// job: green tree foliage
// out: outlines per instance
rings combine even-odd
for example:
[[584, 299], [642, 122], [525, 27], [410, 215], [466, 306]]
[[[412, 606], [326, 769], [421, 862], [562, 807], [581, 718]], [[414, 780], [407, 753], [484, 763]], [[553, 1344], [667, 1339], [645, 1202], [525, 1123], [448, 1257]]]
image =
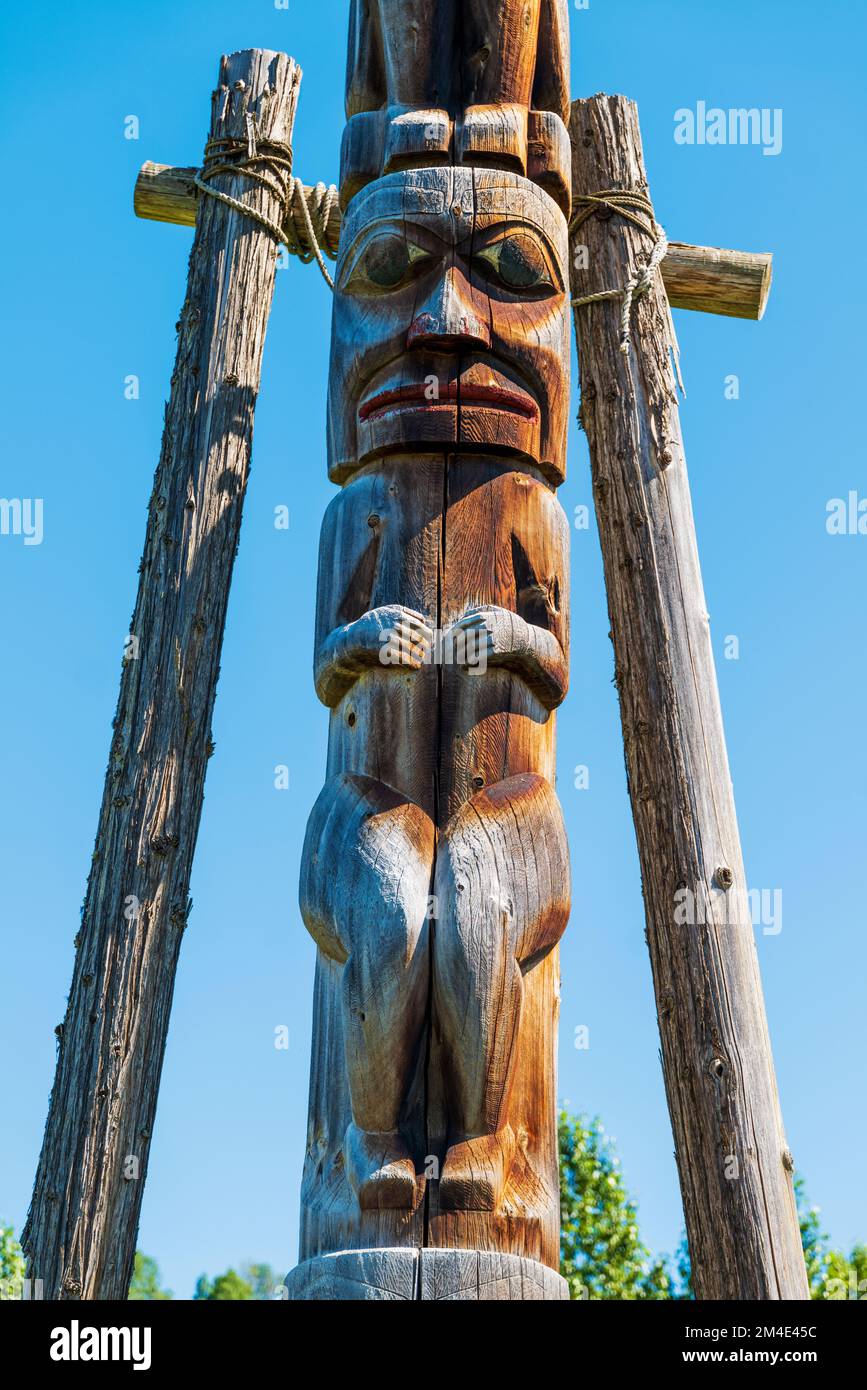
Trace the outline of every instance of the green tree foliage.
[[[802, 1244], [811, 1299], [867, 1300], [867, 1245], [857, 1243], [848, 1256], [829, 1247], [827, 1234], [822, 1231], [818, 1208], [809, 1204], [803, 1178], [796, 1175], [794, 1182]], [[637, 1222], [634, 1204], [620, 1191], [625, 1200], [616, 1200], [606, 1208], [593, 1186], [594, 1174], [586, 1175], [587, 1164], [577, 1170], [595, 1209], [604, 1210], [601, 1226], [593, 1214], [574, 1217], [572, 1187], [568, 1179], [564, 1194], [565, 1145], [574, 1136], [583, 1139], [587, 1153], [595, 1154], [600, 1147], [607, 1150], [609, 1162], [617, 1169], [617, 1161], [599, 1123], [573, 1119], [564, 1113], [560, 1117], [561, 1168], [561, 1210], [566, 1200], [570, 1203], [571, 1230], [579, 1232], [578, 1245], [582, 1252], [595, 1249], [601, 1235], [625, 1225], [626, 1229], [615, 1241], [615, 1248], [630, 1251], [630, 1241], [637, 1240]], [[653, 1261], [649, 1267], [650, 1281], [640, 1278], [632, 1281], [633, 1293], [615, 1294], [594, 1292], [594, 1277], [597, 1284], [605, 1278], [604, 1256], [597, 1272], [592, 1256], [587, 1262], [595, 1275], [583, 1281], [592, 1291], [581, 1295], [581, 1282], [567, 1265], [565, 1242], [561, 1240], [561, 1272], [569, 1279], [572, 1297], [665, 1298], [694, 1299], [687, 1241], [684, 1235], [675, 1259], [673, 1273], [666, 1259]], [[664, 1280], [668, 1281], [669, 1292], [657, 1292]], [[596, 1180], [596, 1190], [603, 1179], [600, 1167], [600, 1178]], [[645, 1248], [638, 1242], [637, 1248], [646, 1255]], [[564, 1215], [562, 1232], [568, 1231]]]
[[272, 1301], [279, 1297], [283, 1280], [268, 1263], [249, 1263], [241, 1266], [241, 1274], [252, 1290], [253, 1300]]
[[636, 1205], [626, 1190], [617, 1156], [598, 1119], [592, 1121], [582, 1116], [572, 1116], [562, 1109], [559, 1118], [561, 1233], [561, 1272], [568, 1281], [572, 1299], [615, 1300], [664, 1300], [679, 1297], [676, 1281], [665, 1259], [653, 1258], [640, 1238]]
[[268, 1263], [250, 1263], [241, 1266], [239, 1272], [231, 1268], [211, 1281], [204, 1273], [198, 1279], [193, 1297], [196, 1300], [208, 1300], [229, 1301], [244, 1300], [271, 1301], [278, 1297], [282, 1280]]
[[13, 1226], [0, 1223], [0, 1300], [21, 1299], [25, 1274], [25, 1260], [20, 1246], [14, 1235]]
[[218, 1301], [243, 1301], [252, 1300], [254, 1296], [252, 1285], [231, 1267], [223, 1274], [216, 1276], [212, 1282], [204, 1274], [199, 1277], [193, 1297], [197, 1300]]
[[867, 1247], [862, 1243], [856, 1244], [848, 1256], [841, 1251], [828, 1248], [828, 1235], [822, 1231], [819, 1215], [819, 1208], [809, 1205], [803, 1178], [795, 1176], [795, 1187], [801, 1233], [811, 1298], [815, 1300], [867, 1300]]
[[129, 1288], [128, 1299], [132, 1301], [164, 1301], [173, 1299], [173, 1292], [161, 1287], [159, 1267], [155, 1259], [137, 1250], [135, 1256], [133, 1277]]

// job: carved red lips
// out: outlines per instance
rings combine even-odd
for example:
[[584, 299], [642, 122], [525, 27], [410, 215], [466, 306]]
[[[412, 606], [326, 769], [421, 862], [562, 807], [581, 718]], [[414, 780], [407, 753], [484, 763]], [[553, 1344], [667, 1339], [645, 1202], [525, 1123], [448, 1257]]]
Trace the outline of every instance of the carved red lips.
[[411, 384], [381, 391], [359, 407], [359, 418], [364, 421], [407, 406], [434, 408], [439, 405], [484, 406], [491, 408], [511, 411], [531, 420], [536, 419], [539, 412], [536, 402], [525, 392], [493, 384], [475, 384], [456, 380], [450, 382], [434, 397], [429, 385]]

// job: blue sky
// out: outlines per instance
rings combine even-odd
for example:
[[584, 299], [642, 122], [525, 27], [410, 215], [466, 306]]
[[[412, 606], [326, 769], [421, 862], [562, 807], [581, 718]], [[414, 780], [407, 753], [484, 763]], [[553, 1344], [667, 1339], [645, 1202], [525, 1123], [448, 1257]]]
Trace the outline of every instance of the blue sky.
[[[867, 1237], [864, 1086], [865, 536], [829, 536], [826, 503], [867, 489], [862, 423], [864, 278], [861, 269], [864, 14], [850, 3], [593, 0], [572, 14], [573, 94], [622, 91], [637, 100], [656, 211], [672, 239], [775, 252], [775, 286], [762, 324], [677, 313], [686, 389], [683, 424], [748, 880], [783, 895], [783, 931], [757, 938], [789, 1144], [836, 1243]], [[294, 163], [307, 182], [337, 177], [348, 1], [152, 0], [146, 6], [94, 4], [4, 7], [2, 31], [16, 64], [3, 89], [2, 135], [15, 208], [0, 224], [5, 288], [3, 496], [44, 499], [43, 543], [0, 535], [3, 648], [0, 712], [4, 796], [0, 805], [0, 1215], [22, 1226], [38, 1155], [95, 826], [185, 278], [190, 231], [136, 220], [131, 210], [134, 175], [144, 159], [192, 165], [200, 158], [220, 52], [253, 45], [290, 51], [304, 69]], [[298, 861], [306, 818], [324, 779], [326, 719], [310, 680], [318, 527], [328, 500], [324, 434], [330, 296], [315, 267], [293, 263], [278, 276], [214, 725], [217, 753], [211, 763], [139, 1238], [178, 1295], [190, 1295], [196, 1275], [255, 1257], [287, 1270], [295, 1261], [305, 1120], [314, 949], [297, 912]], [[564, 945], [559, 1094], [601, 1117], [617, 1143], [646, 1239], [657, 1251], [676, 1247], [683, 1222], [662, 1080], [635, 844], [626, 790], [598, 536], [592, 529], [573, 532], [573, 686], [559, 723], [559, 785], [572, 847], [575, 909]], [[697, 105], [782, 109], [783, 151], [675, 143], [675, 111]], [[574, 429], [562, 502], [568, 513], [591, 501], [586, 443]], [[274, 790], [277, 763], [290, 766], [289, 791]], [[274, 1050], [274, 1027], [289, 1026], [290, 1050]], [[573, 788], [575, 765], [590, 767], [589, 790]], [[573, 1048], [576, 1025], [590, 1027], [590, 1050]], [[289, 532], [273, 528], [277, 505], [290, 507]], [[124, 399], [124, 377], [140, 377], [140, 399]], [[139, 116], [140, 139], [124, 139], [124, 118]], [[723, 659], [726, 636], [739, 637], [739, 660]], [[725, 377], [739, 377], [740, 399], [725, 399]]]

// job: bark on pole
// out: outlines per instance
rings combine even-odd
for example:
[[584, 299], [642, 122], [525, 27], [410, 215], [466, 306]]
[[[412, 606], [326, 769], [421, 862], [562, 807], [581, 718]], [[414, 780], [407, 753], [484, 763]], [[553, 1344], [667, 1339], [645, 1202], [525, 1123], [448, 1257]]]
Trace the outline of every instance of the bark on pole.
[[[125, 1299], [131, 1272], [178, 957], [189, 908], [189, 884], [211, 742], [211, 724], [230, 583], [250, 462], [253, 418], [276, 269], [276, 241], [262, 225], [210, 197], [201, 198], [159, 464], [154, 481], [136, 606], [126, 647], [108, 769], [66, 1016], [58, 1030], [59, 1056], [32, 1203], [22, 1240], [32, 1277], [43, 1280], [46, 1299]], [[277, 52], [247, 50], [222, 58], [210, 125], [210, 138], [291, 142], [301, 72], [291, 58]], [[280, 222], [280, 197], [257, 181], [226, 172], [213, 177], [213, 187]]]
[[[581, 419], [590, 447], [593, 488], [603, 554], [630, 793], [639, 851], [666, 1089], [675, 1141], [696, 1295], [701, 1299], [802, 1299], [808, 1296], [788, 1150], [783, 1129], [752, 928], [669, 352], [668, 307], [660, 276], [633, 308], [631, 350], [621, 353], [621, 303], [607, 301], [575, 308], [581, 384]], [[636, 105], [622, 97], [595, 96], [572, 107], [573, 191], [576, 197], [613, 189], [647, 191]], [[651, 251], [650, 239], [623, 217], [596, 214], [585, 221], [572, 241], [573, 267], [580, 243], [587, 248], [587, 270], [572, 270], [575, 297], [624, 286]]]

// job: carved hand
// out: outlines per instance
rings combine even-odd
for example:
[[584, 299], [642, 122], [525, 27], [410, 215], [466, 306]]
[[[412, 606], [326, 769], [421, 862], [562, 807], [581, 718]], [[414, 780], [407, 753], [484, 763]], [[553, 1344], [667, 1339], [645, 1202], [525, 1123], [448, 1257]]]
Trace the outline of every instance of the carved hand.
[[361, 673], [381, 664], [385, 670], [397, 666], [417, 670], [421, 668], [433, 642], [433, 631], [424, 615], [401, 605], [386, 605], [370, 610], [353, 622], [335, 630], [329, 635], [317, 657], [315, 679], [318, 697], [329, 707], [334, 707]]
[[451, 634], [464, 633], [472, 639], [465, 653], [467, 665], [501, 666], [516, 670], [548, 708], [553, 708], [564, 700], [568, 683], [568, 673], [562, 646], [554, 634], [545, 629], [529, 623], [518, 614], [495, 605], [482, 605], [470, 609], [448, 629]]

